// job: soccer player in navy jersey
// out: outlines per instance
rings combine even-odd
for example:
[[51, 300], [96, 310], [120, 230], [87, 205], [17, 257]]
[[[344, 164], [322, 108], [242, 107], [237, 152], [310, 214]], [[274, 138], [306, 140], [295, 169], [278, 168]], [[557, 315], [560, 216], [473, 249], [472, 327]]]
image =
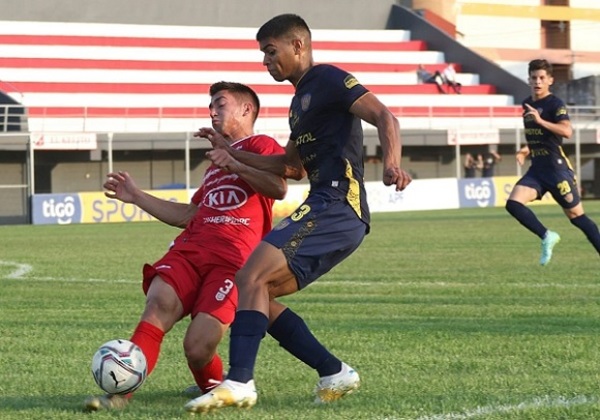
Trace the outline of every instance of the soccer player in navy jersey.
[[411, 181], [410, 175], [400, 168], [401, 150], [399, 123], [391, 112], [350, 74], [334, 66], [313, 63], [310, 29], [301, 17], [289, 13], [274, 17], [260, 28], [256, 38], [264, 55], [263, 63], [275, 81], [289, 81], [296, 88], [289, 112], [291, 135], [284, 154], [268, 158], [233, 150], [213, 139], [213, 146], [227, 149], [235, 159], [253, 167], [293, 179], [309, 178], [310, 189], [307, 199], [288, 217], [282, 220], [261, 242], [236, 276], [239, 293], [239, 306], [230, 334], [230, 369], [224, 382], [206, 394], [188, 402], [185, 408], [191, 412], [203, 412], [227, 406], [250, 407], [256, 403], [257, 395], [253, 377], [255, 362], [261, 340], [267, 331], [284, 348], [318, 372], [320, 378], [316, 390], [316, 402], [327, 402], [339, 399], [359, 386], [359, 377], [355, 370], [335, 357], [312, 335], [302, 318], [273, 299], [301, 290], [326, 273], [356, 250], [369, 230], [370, 217], [363, 180], [363, 143], [362, 120], [376, 126], [383, 155], [383, 183], [403, 191]]
[[525, 204], [540, 198], [548, 191], [561, 207], [571, 223], [581, 230], [600, 254], [600, 235], [597, 225], [585, 215], [572, 166], [562, 148], [563, 138], [571, 138], [572, 128], [566, 106], [562, 100], [550, 92], [550, 87], [553, 83], [552, 66], [547, 60], [537, 59], [529, 63], [528, 72], [532, 95], [523, 101], [523, 114], [527, 146], [520, 150], [516, 158], [522, 165], [527, 154], [531, 157], [531, 166], [525, 175], [517, 182], [506, 203], [506, 210], [524, 226], [542, 239], [540, 263], [543, 267], [550, 262], [554, 246], [561, 240], [559, 234], [546, 228]]

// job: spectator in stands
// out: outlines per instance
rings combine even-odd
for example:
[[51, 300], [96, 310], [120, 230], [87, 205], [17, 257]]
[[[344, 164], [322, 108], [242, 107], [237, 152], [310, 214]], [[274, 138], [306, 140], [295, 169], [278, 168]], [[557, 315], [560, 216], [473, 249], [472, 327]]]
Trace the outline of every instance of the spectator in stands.
[[477, 159], [470, 153], [465, 154], [464, 167], [464, 178], [475, 178], [477, 175], [476, 171], [481, 170], [483, 166], [482, 156], [478, 154]]
[[482, 156], [480, 155], [482, 162], [482, 177], [494, 177], [494, 169], [496, 164], [501, 160], [501, 156], [495, 150], [491, 150]]
[[436, 70], [435, 73], [431, 73], [425, 69], [425, 68], [421, 63], [417, 70], [417, 75], [419, 83], [427, 83], [436, 84], [437, 88], [440, 93], [446, 93], [443, 87], [444, 83], [444, 77], [440, 72]]
[[456, 81], [456, 72], [453, 64], [451, 63], [443, 70], [442, 75], [444, 83], [453, 89], [455, 93], [460, 94], [462, 86], [459, 82]]

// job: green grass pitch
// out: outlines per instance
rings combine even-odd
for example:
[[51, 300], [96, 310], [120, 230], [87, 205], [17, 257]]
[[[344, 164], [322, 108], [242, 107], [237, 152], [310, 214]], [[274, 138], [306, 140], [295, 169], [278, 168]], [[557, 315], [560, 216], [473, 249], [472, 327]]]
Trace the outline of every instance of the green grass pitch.
[[[357, 252], [309, 288], [282, 300], [298, 313], [332, 351], [359, 371], [363, 384], [356, 393], [328, 406], [314, 406], [312, 394], [318, 376], [266, 337], [261, 344], [256, 373], [260, 401], [252, 410], [227, 409], [204, 416], [208, 419], [371, 419], [375, 420], [516, 419], [600, 419], [600, 259], [582, 233], [570, 224], [558, 206], [542, 206], [533, 208], [545, 224], [563, 236], [548, 267], [538, 266], [540, 241], [499, 208], [373, 214], [372, 232]], [[180, 323], [166, 336], [158, 366], [123, 412], [84, 414], [81, 409], [84, 398], [99, 392], [90, 372], [91, 358], [98, 346], [112, 338], [129, 338], [143, 309], [144, 298], [140, 285], [142, 263], [158, 259], [179, 230], [156, 223], [50, 226], [0, 226], [0, 419], [165, 419], [188, 418], [181, 390], [193, 382], [184, 360], [181, 342], [187, 321]], [[588, 215], [600, 224], [600, 202], [584, 202]], [[228, 339], [220, 346], [220, 353], [227, 361]]]

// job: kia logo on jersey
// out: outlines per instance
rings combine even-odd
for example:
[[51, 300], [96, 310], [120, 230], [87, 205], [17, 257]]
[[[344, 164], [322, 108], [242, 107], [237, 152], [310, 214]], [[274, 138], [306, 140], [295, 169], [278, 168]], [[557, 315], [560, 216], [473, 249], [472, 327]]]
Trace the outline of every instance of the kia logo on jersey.
[[242, 207], [248, 200], [248, 195], [242, 188], [232, 185], [224, 185], [213, 189], [207, 192], [203, 201], [203, 205], [212, 208], [223, 211], [233, 210]]

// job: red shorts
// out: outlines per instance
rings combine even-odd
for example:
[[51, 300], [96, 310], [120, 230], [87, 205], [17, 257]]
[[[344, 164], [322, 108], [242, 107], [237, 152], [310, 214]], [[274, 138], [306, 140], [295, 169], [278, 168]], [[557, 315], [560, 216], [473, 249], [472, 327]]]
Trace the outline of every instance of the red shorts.
[[238, 290], [234, 283], [235, 273], [240, 269], [236, 265], [224, 260], [212, 250], [201, 248], [197, 246], [177, 246], [173, 249], [169, 250], [161, 259], [151, 265], [145, 264], [143, 268], [143, 290], [146, 295], [154, 277], [158, 275], [162, 280], [173, 287], [183, 306], [184, 316], [190, 315], [193, 317], [200, 312], [212, 315], [225, 325], [233, 322], [238, 301]]

